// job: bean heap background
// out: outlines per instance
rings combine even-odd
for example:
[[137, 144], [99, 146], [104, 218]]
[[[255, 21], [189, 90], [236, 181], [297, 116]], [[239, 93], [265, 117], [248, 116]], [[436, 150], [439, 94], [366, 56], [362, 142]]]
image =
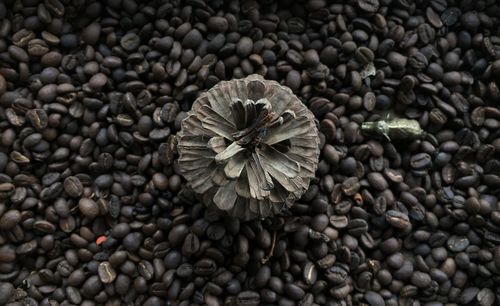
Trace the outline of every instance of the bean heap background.
[[[0, 305], [272, 305], [498, 305], [500, 296], [500, 213], [498, 199], [500, 187], [500, 108], [500, 6], [496, 0], [435, 0], [279, 1], [175, 1], [5, 0], [0, 2]], [[255, 72], [290, 87], [317, 117], [321, 133], [321, 156], [317, 176], [306, 193], [284, 217], [246, 222], [214, 215], [186, 188], [176, 166], [175, 134], [196, 96], [221, 80], [244, 77]], [[417, 119], [428, 135], [425, 139], [389, 143], [361, 135], [360, 123], [380, 119], [389, 111], [398, 116]]]

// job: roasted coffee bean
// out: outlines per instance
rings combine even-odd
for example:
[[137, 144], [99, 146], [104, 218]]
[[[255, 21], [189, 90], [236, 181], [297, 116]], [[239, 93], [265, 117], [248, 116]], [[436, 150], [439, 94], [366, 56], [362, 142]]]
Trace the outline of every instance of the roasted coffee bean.
[[347, 179], [342, 183], [342, 189], [344, 193], [348, 196], [351, 196], [355, 194], [359, 191], [360, 187], [361, 186], [357, 177], [351, 177]]
[[80, 38], [81, 37], [84, 42], [89, 45], [95, 45], [99, 40], [99, 39], [101, 32], [101, 24], [97, 22], [93, 22], [82, 29]]
[[374, 60], [374, 55], [373, 51], [368, 48], [364, 47], [360, 47], [356, 50], [355, 54], [355, 57], [358, 62], [362, 65], [366, 65], [370, 63]]
[[4, 230], [8, 230], [16, 226], [21, 220], [21, 213], [17, 210], [8, 210], [0, 216], [0, 229]]
[[194, 273], [201, 276], [207, 276], [213, 273], [214, 273], [217, 268], [216, 264], [213, 260], [205, 258], [200, 260], [194, 264]]
[[390, 210], [385, 213], [385, 218], [388, 223], [396, 228], [404, 230], [409, 228], [410, 224], [408, 216], [398, 211], [392, 210]]
[[81, 213], [86, 217], [90, 218], [94, 218], [98, 216], [99, 214], [99, 208], [97, 203], [93, 200], [89, 198], [81, 198], [79, 201], [78, 207], [79, 207]]
[[50, 50], [48, 45], [44, 40], [40, 39], [33, 39], [29, 41], [28, 46], [28, 51], [29, 55], [34, 56], [42, 56], [49, 52], [49, 50]]
[[185, 237], [184, 242], [182, 248], [182, 254], [186, 256], [190, 256], [198, 251], [200, 247], [200, 242], [198, 238], [195, 234], [191, 233], [190, 233]]
[[0, 96], [2, 96], [7, 90], [7, 83], [4, 77], [0, 74]]
[[203, 39], [202, 35], [197, 29], [193, 29], [187, 33], [184, 37], [182, 41], [182, 46], [186, 48], [194, 49], [198, 47], [201, 43]]
[[229, 24], [227, 20], [223, 17], [215, 16], [211, 16], [207, 21], [207, 26], [210, 31], [217, 32], [221, 32], [223, 33], [227, 31], [229, 27]]
[[107, 284], [112, 283], [116, 278], [116, 273], [114, 269], [109, 262], [101, 262], [98, 268], [98, 272], [99, 278], [102, 283]]
[[99, 279], [99, 277], [94, 275], [95, 276], [90, 276], [83, 284], [80, 291], [83, 296], [89, 299], [93, 298], [98, 294], [102, 287], [102, 283]]
[[447, 246], [450, 251], [456, 252], [460, 252], [466, 249], [469, 245], [469, 241], [466, 237], [456, 236], [452, 236], [448, 239], [447, 244]]
[[293, 300], [300, 300], [304, 297], [305, 293], [303, 289], [298, 286], [292, 283], [288, 283], [290, 284], [286, 284], [284, 288], [284, 291], [287, 297], [291, 298]]
[[236, 53], [241, 57], [246, 57], [250, 55], [252, 51], [253, 47], [253, 40], [248, 37], [242, 37], [239, 41], [236, 47]]
[[348, 223], [348, 219], [346, 216], [342, 216], [334, 215], [330, 217], [330, 224], [334, 227], [339, 229], [347, 227]]
[[346, 282], [348, 275], [347, 271], [343, 268], [339, 266], [334, 266], [330, 268], [325, 272], [325, 277], [334, 284], [343, 284]]
[[48, 117], [46, 112], [42, 109], [31, 109], [33, 110], [29, 110], [26, 112], [26, 116], [27, 120], [31, 123], [31, 125], [37, 129], [43, 129], [47, 127], [48, 123]]
[[12, 35], [12, 40], [13, 44], [20, 47], [24, 47], [27, 46], [28, 42], [36, 37], [34, 32], [25, 28], [23, 28], [16, 32]]
[[88, 83], [90, 88], [94, 90], [101, 90], [102, 87], [107, 83], [108, 79], [106, 75], [102, 73], [97, 73], [91, 77]]
[[260, 305], [260, 296], [257, 292], [251, 291], [242, 291], [237, 295], [236, 300], [236, 305], [241, 306], [255, 306]]
[[352, 219], [354, 220], [350, 220], [348, 224], [347, 229], [349, 233], [350, 234], [356, 237], [358, 237], [367, 232], [368, 228], [368, 225], [366, 221], [362, 219]]
[[142, 243], [143, 237], [142, 233], [134, 232], [126, 235], [123, 239], [123, 246], [129, 251], [133, 251], [138, 249]]
[[378, 11], [379, 7], [379, 0], [361, 0], [357, 2], [358, 5], [361, 10], [368, 13], [375, 13]]
[[255, 284], [256, 288], [262, 288], [266, 286], [271, 276], [271, 271], [269, 267], [270, 266], [264, 265], [258, 271], [255, 277]]
[[139, 261], [138, 268], [139, 274], [143, 277], [148, 281], [154, 278], [154, 268], [152, 264], [148, 261], [144, 261], [144, 260], [140, 262]]
[[303, 279], [305, 283], [309, 285], [313, 285], [316, 282], [318, 274], [317, 271], [316, 267], [312, 262], [308, 262], [305, 266], [303, 272]]
[[141, 40], [139, 36], [137, 34], [133, 33], [129, 33], [125, 35], [120, 39], [120, 45], [124, 50], [129, 51], [134, 51], [140, 46]]
[[368, 173], [367, 176], [368, 181], [373, 188], [377, 190], [382, 191], [388, 188], [388, 184], [387, 182], [381, 173], [375, 172], [370, 172], [372, 173]]
[[68, 196], [76, 198], [77, 197], [81, 196], [83, 193], [83, 185], [80, 180], [77, 177], [73, 176], [72, 176], [65, 178], [63, 186], [65, 191]]
[[410, 164], [412, 168], [419, 170], [427, 169], [432, 166], [432, 161], [430, 155], [426, 153], [420, 153], [411, 157]]
[[0, 285], [0, 304], [5, 305], [10, 301], [12, 297], [14, 297], [15, 292], [15, 288], [11, 283], [7, 282], [1, 282]]
[[477, 293], [477, 297], [476, 297], [478, 304], [482, 306], [493, 305], [493, 304], [495, 300], [494, 294], [492, 290], [488, 288], [483, 288]]

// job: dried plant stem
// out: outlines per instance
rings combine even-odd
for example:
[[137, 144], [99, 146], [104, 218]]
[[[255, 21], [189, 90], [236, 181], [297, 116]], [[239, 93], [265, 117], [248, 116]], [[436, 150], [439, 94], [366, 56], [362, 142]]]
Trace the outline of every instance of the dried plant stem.
[[277, 232], [275, 231], [273, 231], [273, 236], [272, 241], [271, 248], [268, 254], [261, 259], [261, 263], [264, 264], [265, 264], [270, 260], [273, 255], [276, 243], [277, 237]]

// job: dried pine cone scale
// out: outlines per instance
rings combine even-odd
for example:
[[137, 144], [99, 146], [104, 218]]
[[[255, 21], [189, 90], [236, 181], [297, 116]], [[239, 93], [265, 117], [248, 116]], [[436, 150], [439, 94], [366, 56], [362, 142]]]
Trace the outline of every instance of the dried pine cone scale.
[[259, 217], [267, 217], [277, 214], [285, 207], [289, 207], [307, 190], [310, 180], [314, 175], [319, 155], [319, 139], [313, 115], [290, 90], [274, 81], [267, 81], [255, 74], [244, 79], [221, 82], [200, 96], [194, 103], [192, 109], [182, 124], [182, 129], [179, 133], [179, 164], [181, 172], [195, 192], [204, 195], [205, 203], [229, 214], [246, 220]]

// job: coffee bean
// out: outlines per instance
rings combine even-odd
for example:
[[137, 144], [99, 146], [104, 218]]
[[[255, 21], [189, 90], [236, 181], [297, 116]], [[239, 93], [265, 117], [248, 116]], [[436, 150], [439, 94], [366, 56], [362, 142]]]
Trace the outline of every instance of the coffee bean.
[[211, 16], [207, 21], [207, 26], [210, 31], [215, 32], [221, 32], [223, 33], [227, 31], [229, 27], [229, 24], [227, 20], [223, 17], [215, 16]]
[[142, 244], [143, 236], [141, 233], [135, 232], [134, 232], [127, 234], [123, 239], [123, 245], [127, 251], [134, 251], [138, 249], [141, 245]]
[[99, 278], [102, 283], [107, 284], [112, 283], [116, 278], [116, 273], [115, 271], [109, 262], [101, 262], [98, 268], [98, 272]]
[[377, 172], [372, 172], [367, 174], [367, 178], [371, 186], [377, 190], [382, 191], [388, 188], [388, 184], [387, 182], [381, 173]]
[[320, 127], [320, 131], [324, 133], [326, 137], [329, 141], [333, 141], [335, 139], [336, 135], [336, 127], [333, 121], [329, 119], [325, 119], [321, 121]]
[[82, 29], [80, 37], [86, 44], [91, 45], [95, 45], [99, 40], [101, 32], [101, 27], [100, 23], [95, 22], [90, 24], [83, 29]]
[[304, 267], [303, 274], [303, 279], [305, 283], [309, 285], [313, 285], [316, 281], [318, 276], [318, 273], [316, 267], [312, 262], [308, 262]]
[[352, 236], [358, 237], [367, 232], [368, 228], [368, 225], [366, 221], [362, 219], [352, 219], [354, 220], [350, 220], [347, 227], [349, 234], [354, 235]]
[[491, 289], [487, 288], [483, 288], [477, 293], [477, 297], [476, 298], [478, 303], [482, 306], [493, 305], [495, 299], [494, 294]]
[[77, 177], [73, 176], [68, 176], [64, 181], [64, 189], [67, 195], [75, 198], [81, 196], [83, 193], [83, 185], [79, 179]]
[[137, 34], [133, 33], [129, 33], [125, 35], [120, 39], [120, 45], [124, 50], [129, 51], [134, 51], [140, 46], [141, 40], [139, 36]]
[[253, 41], [248, 37], [242, 37], [238, 42], [237, 46], [236, 47], [236, 52], [239, 56], [243, 58], [249, 56], [251, 53], [253, 49]]
[[361, 186], [357, 177], [351, 177], [347, 179], [342, 183], [342, 189], [345, 194], [349, 196], [351, 196], [355, 194], [359, 191], [360, 187]]
[[50, 50], [48, 45], [44, 40], [40, 39], [32, 39], [28, 44], [28, 51], [29, 55], [34, 56], [42, 56], [49, 52], [49, 50]]
[[263, 265], [258, 271], [255, 277], [255, 284], [256, 288], [261, 288], [265, 287], [271, 276], [271, 270], [268, 265]]
[[78, 304], [82, 302], [82, 298], [80, 293], [77, 288], [70, 286], [69, 285], [66, 289], [66, 293], [67, 297], [70, 302]]
[[184, 242], [182, 247], [182, 251], [183, 255], [188, 256], [190, 256], [198, 251], [200, 247], [200, 243], [198, 238], [195, 234], [189, 233], [184, 240]]
[[102, 87], [107, 83], [108, 79], [106, 75], [102, 73], [97, 73], [90, 78], [89, 83], [88, 83], [90, 88], [94, 90], [101, 90]]
[[333, 266], [328, 269], [325, 273], [325, 277], [334, 284], [338, 285], [339, 284], [343, 284], [346, 282], [348, 275], [347, 271], [343, 268], [339, 266]]
[[24, 47], [27, 46], [27, 45], [30, 40], [35, 38], [35, 33], [32, 31], [25, 28], [23, 28], [18, 31], [12, 35], [12, 40], [13, 44], [20, 47]]
[[81, 198], [78, 205], [79, 207], [80, 212], [86, 217], [93, 219], [99, 215], [99, 208], [96, 202], [93, 200], [89, 198]]
[[143, 277], [148, 281], [154, 278], [154, 268], [152, 264], [148, 261], [144, 261], [144, 260], [140, 262], [139, 262], [138, 266], [139, 274]]
[[345, 216], [340, 216], [334, 215], [330, 217], [330, 224], [336, 228], [343, 228], [347, 227], [348, 223], [348, 218]]
[[169, 232], [168, 238], [169, 242], [173, 245], [179, 245], [183, 242], [189, 231], [189, 229], [186, 225], [182, 224], [180, 224], [176, 226]]
[[26, 117], [28, 120], [32, 125], [34, 127], [37, 129], [43, 129], [47, 127], [48, 123], [48, 117], [46, 113], [43, 109], [31, 109], [33, 110], [28, 110], [26, 113]]
[[9, 55], [15, 60], [21, 62], [28, 62], [29, 60], [29, 56], [27, 52], [22, 48], [14, 45], [12, 45], [8, 47], [8, 49]]
[[15, 250], [12, 245], [5, 245], [1, 247], [0, 248], [0, 252], [1, 250], [0, 257], [0, 262], [4, 263], [8, 263], [13, 262], [16, 260], [16, 255]]
[[408, 216], [398, 211], [392, 210], [390, 210], [385, 213], [385, 218], [388, 223], [393, 226], [399, 229], [403, 229], [403, 230], [407, 229], [410, 225]]
[[12, 228], [18, 224], [21, 220], [21, 213], [17, 210], [9, 210], [4, 213], [4, 214], [0, 216], [0, 229], [4, 230], [8, 230]]
[[355, 52], [355, 57], [358, 62], [362, 65], [366, 65], [370, 63], [374, 60], [374, 55], [373, 51], [368, 48], [364, 47], [359, 47]]
[[210, 275], [216, 271], [217, 267], [216, 263], [212, 260], [207, 258], [205, 258], [198, 261], [194, 264], [194, 273], [201, 276], [206, 276]]
[[241, 291], [237, 296], [236, 301], [236, 305], [241, 306], [255, 306], [260, 305], [260, 296], [257, 292], [251, 291]]
[[192, 29], [185, 35], [182, 41], [182, 46], [185, 48], [194, 49], [198, 47], [201, 43], [203, 39], [203, 38], [200, 32], [196, 29]]
[[368, 13], [376, 13], [378, 10], [380, 5], [378, 0], [361, 0], [357, 2], [357, 3], [360, 9]]
[[41, 232], [46, 233], [54, 233], [56, 228], [55, 225], [48, 221], [42, 220], [38, 221], [37, 221], [33, 224], [33, 228]]
[[432, 166], [432, 161], [430, 155], [426, 153], [420, 153], [411, 157], [410, 164], [412, 168], [419, 170], [427, 169]]
[[0, 285], [0, 304], [4, 305], [8, 304], [12, 297], [14, 297], [15, 292], [15, 288], [11, 283], [5, 282], [1, 282]]
[[304, 297], [305, 293], [300, 287], [292, 283], [290, 283], [285, 285], [284, 290], [287, 297], [289, 297], [294, 300], [300, 300]]
[[456, 236], [452, 236], [448, 239], [447, 244], [447, 246], [450, 251], [456, 252], [460, 252], [466, 249], [469, 245], [469, 240], [465, 237]]
[[4, 77], [0, 74], [0, 96], [2, 96], [7, 90], [7, 83]]
[[83, 284], [80, 291], [83, 296], [89, 299], [93, 298], [94, 296], [98, 294], [102, 287], [102, 283], [99, 279], [99, 277], [94, 275], [95, 276], [90, 276]]

